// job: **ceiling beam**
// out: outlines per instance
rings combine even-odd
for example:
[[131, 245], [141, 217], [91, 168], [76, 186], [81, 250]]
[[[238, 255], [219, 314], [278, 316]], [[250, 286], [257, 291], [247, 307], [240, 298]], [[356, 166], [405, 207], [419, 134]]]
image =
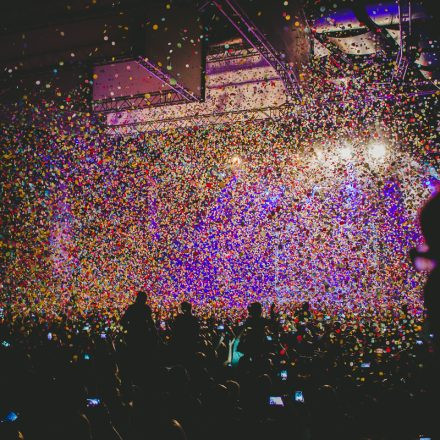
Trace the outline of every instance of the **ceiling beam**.
[[234, 0], [212, 0], [212, 2], [217, 8], [226, 18], [238, 32], [242, 38], [264, 58], [268, 65], [272, 66], [280, 77], [286, 90], [288, 98], [299, 98], [301, 94], [299, 83], [294, 72], [289, 69], [286, 64], [281, 58], [280, 55], [270, 43], [264, 35], [241, 8]]
[[387, 56], [395, 52], [399, 49], [399, 45], [394, 39], [388, 32], [385, 27], [383, 27], [375, 23], [375, 22], [370, 16], [367, 11], [367, 0], [359, 0], [354, 2], [352, 6], [353, 11], [356, 17], [360, 23], [365, 25], [377, 38], [382, 49]]
[[199, 102], [202, 100], [199, 98], [174, 79], [169, 75], [165, 73], [161, 70], [154, 64], [147, 59], [149, 58], [138, 57], [135, 61], [142, 67], [151, 75], [163, 83], [173, 91], [179, 95], [180, 95], [183, 100], [187, 102]]

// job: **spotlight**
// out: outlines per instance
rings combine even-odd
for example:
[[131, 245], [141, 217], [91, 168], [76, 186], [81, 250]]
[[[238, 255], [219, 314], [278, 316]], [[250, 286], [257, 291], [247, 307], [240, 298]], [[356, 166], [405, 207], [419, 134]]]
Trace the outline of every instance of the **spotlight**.
[[384, 143], [380, 142], [375, 142], [370, 145], [369, 150], [371, 156], [376, 159], [380, 159], [384, 157], [386, 154], [386, 147]]
[[231, 160], [231, 164], [236, 167], [241, 165], [242, 161], [242, 160], [239, 155], [235, 155], [233, 156], [232, 156]]
[[352, 150], [351, 146], [347, 145], [346, 145], [340, 149], [339, 153], [341, 158], [344, 159], [348, 159], [350, 158], [352, 154]]

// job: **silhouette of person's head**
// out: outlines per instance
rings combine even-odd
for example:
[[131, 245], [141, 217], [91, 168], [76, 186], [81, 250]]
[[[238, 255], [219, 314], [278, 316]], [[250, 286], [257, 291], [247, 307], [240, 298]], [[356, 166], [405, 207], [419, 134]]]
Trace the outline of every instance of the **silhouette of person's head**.
[[421, 212], [420, 217], [420, 223], [422, 232], [429, 250], [429, 257], [437, 261], [440, 259], [440, 226], [439, 228], [440, 220], [440, 191], [426, 203]]
[[147, 296], [146, 292], [142, 291], [139, 291], [136, 298], [136, 304], [145, 305], [147, 300]]
[[260, 317], [262, 314], [262, 307], [261, 303], [257, 302], [252, 302], [248, 307], [248, 312], [251, 317]]
[[426, 203], [420, 214], [420, 224], [427, 248], [427, 251], [418, 254], [432, 262], [429, 268], [429, 275], [426, 282], [424, 290], [424, 299], [425, 305], [429, 319], [429, 324], [430, 328], [435, 335], [434, 343], [436, 344], [438, 350], [440, 350], [440, 298], [438, 294], [440, 286], [440, 226], [440, 191]]
[[181, 303], [180, 307], [183, 314], [191, 314], [192, 309], [192, 305], [189, 302], [185, 301]]

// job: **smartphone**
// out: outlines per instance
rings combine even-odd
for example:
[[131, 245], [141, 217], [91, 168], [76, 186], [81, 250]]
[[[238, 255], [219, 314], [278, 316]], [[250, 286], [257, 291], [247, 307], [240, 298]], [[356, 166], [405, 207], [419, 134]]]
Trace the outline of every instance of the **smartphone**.
[[330, 316], [327, 315], [323, 318], [326, 320], [330, 320]]
[[423, 341], [421, 340], [416, 340], [416, 344], [419, 345], [423, 345]]
[[106, 339], [106, 335], [107, 336], [105, 333], [101, 333], [100, 336], [101, 339]]
[[283, 402], [282, 397], [278, 396], [270, 396], [269, 399], [269, 405], [271, 406], [275, 406], [284, 407], [284, 403]]
[[287, 370], [281, 370], [279, 374], [280, 377], [282, 381], [286, 381], [288, 377], [288, 373]]
[[267, 337], [267, 341], [272, 341], [272, 336], [268, 335], [267, 335], [266, 339]]
[[6, 415], [1, 421], [10, 423], [15, 422], [18, 418], [18, 414], [12, 411], [9, 411]]
[[0, 318], [3, 318], [4, 316], [4, 309], [2, 308], [0, 308]]
[[50, 331], [47, 336], [47, 338], [49, 341], [52, 340], [53, 335], [52, 334]]
[[11, 345], [8, 341], [4, 340], [3, 342], [2, 340], [2, 346], [6, 347], [10, 347]]
[[90, 360], [90, 355], [88, 354], [84, 354], [84, 360]]
[[295, 391], [294, 396], [294, 401], [297, 402], [304, 403], [304, 399], [303, 392], [301, 391]]
[[224, 329], [224, 325], [223, 324], [219, 324], [221, 325], [218, 325], [217, 329], [221, 331], [225, 330]]
[[363, 362], [365, 363], [361, 363], [361, 368], [370, 368], [371, 364], [370, 362]]
[[89, 331], [90, 329], [90, 327], [91, 326], [87, 325], [83, 327], [84, 332], [85, 331]]
[[87, 407], [91, 408], [92, 407], [96, 407], [100, 405], [101, 403], [101, 399], [99, 398], [87, 398]]

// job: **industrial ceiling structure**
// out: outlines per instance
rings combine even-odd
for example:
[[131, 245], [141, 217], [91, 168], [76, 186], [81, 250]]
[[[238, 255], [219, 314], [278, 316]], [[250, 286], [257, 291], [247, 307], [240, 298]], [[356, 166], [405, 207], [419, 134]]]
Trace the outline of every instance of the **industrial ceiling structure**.
[[341, 78], [344, 67], [364, 63], [382, 63], [389, 70], [388, 81], [405, 85], [407, 81], [420, 95], [438, 91], [439, 69], [439, 31], [436, 25], [434, 2], [425, 0], [395, 0], [382, 2], [361, 0], [348, 1], [306, 0], [273, 1], [255, 0], [211, 0], [201, 1], [179, 0], [160, 1], [128, 0], [72, 0], [68, 2], [18, 0], [14, 2], [1, 2], [0, 13], [3, 19], [0, 31], [0, 100], [8, 102], [46, 86], [45, 94], [67, 92], [82, 83], [89, 87], [88, 107], [101, 114], [129, 109], [199, 102], [205, 100], [206, 56], [236, 57], [239, 51], [255, 51], [276, 72], [285, 90], [287, 101], [298, 99], [308, 90], [301, 78], [301, 72], [308, 68], [311, 59], [321, 59], [325, 75], [325, 62], [341, 67]]

